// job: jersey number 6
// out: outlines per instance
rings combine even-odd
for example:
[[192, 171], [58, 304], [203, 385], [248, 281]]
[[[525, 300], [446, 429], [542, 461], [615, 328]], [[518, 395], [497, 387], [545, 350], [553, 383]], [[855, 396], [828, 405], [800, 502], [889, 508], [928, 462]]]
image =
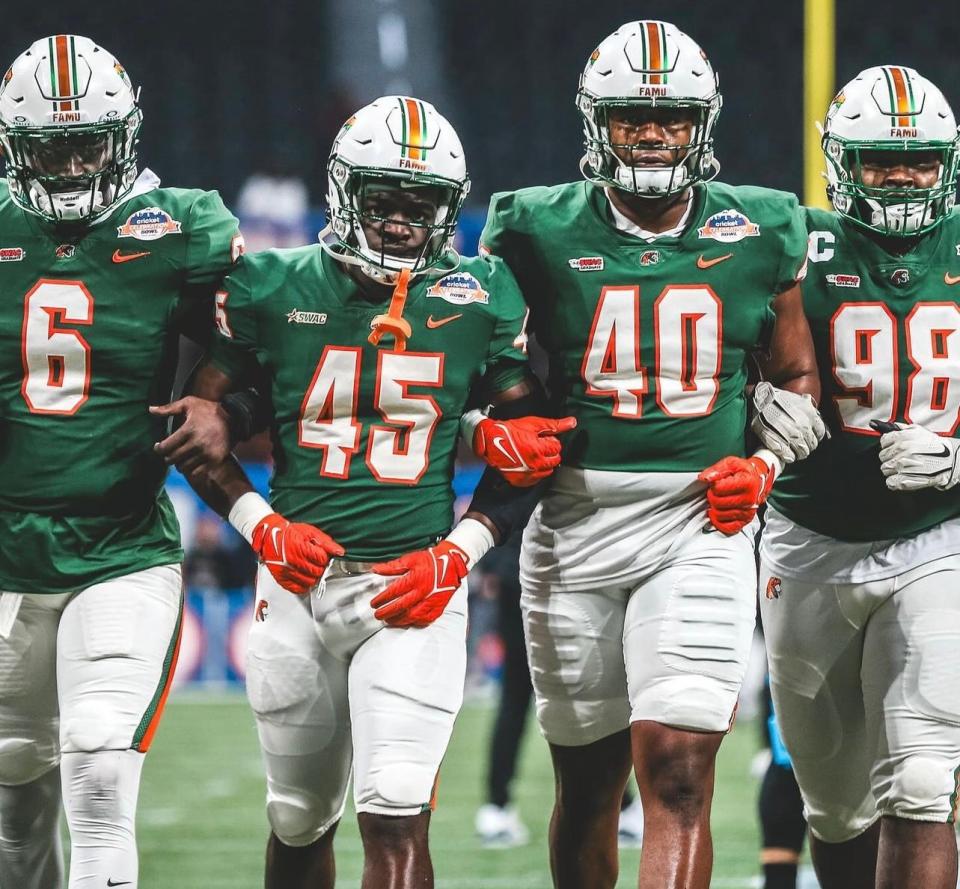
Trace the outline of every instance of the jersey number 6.
[[89, 326], [93, 323], [94, 299], [82, 282], [41, 279], [26, 293], [21, 340], [23, 375], [21, 393], [30, 411], [38, 414], [73, 415], [89, 398], [91, 348], [85, 338], [76, 330], [64, 328], [60, 324]]

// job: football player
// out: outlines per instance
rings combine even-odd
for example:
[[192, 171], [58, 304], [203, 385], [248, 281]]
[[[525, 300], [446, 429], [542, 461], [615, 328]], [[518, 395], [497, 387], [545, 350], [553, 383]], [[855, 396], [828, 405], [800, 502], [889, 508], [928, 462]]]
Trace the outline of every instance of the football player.
[[169, 400], [179, 332], [210, 326], [214, 292], [241, 247], [236, 221], [215, 192], [163, 188], [150, 170], [138, 171], [136, 150], [142, 119], [136, 91], [124, 69], [109, 52], [84, 36], [58, 35], [39, 40], [15, 60], [0, 84], [0, 143], [6, 164], [6, 181], [0, 185], [0, 356], [0, 396], [3, 444], [0, 448], [0, 885], [4, 889], [60, 889], [63, 883], [58, 823], [61, 792], [72, 843], [69, 887], [137, 886], [138, 874], [134, 819], [141, 768], [161, 716], [177, 654], [182, 609], [180, 530], [163, 486], [165, 462], [152, 451], [166, 424], [148, 413], [148, 405]]
[[[197, 394], [216, 400], [231, 389], [247, 355], [255, 355], [271, 377], [276, 462], [269, 506], [231, 463], [193, 477], [199, 489], [252, 544], [261, 559], [246, 681], [267, 769], [267, 811], [272, 831], [267, 848], [267, 889], [334, 886], [333, 836], [343, 811], [350, 775], [365, 853], [364, 889], [433, 886], [427, 834], [437, 775], [462, 698], [465, 669], [466, 572], [515, 521], [510, 512], [528, 499], [522, 486], [546, 476], [559, 461], [558, 434], [574, 423], [526, 417], [540, 407], [539, 388], [526, 363], [526, 308], [507, 265], [500, 259], [462, 259], [450, 248], [456, 222], [469, 185], [462, 148], [454, 129], [429, 103], [410, 97], [382, 97], [351, 116], [337, 137], [328, 162], [330, 222], [318, 246], [261, 253], [241, 263], [216, 298], [219, 336], [197, 382]], [[478, 454], [501, 469], [516, 489], [489, 469], [466, 516], [452, 529], [452, 475], [461, 419], [472, 395], [494, 406], [492, 416], [470, 422], [470, 437]], [[188, 465], [191, 457], [176, 433], [160, 447], [170, 459]]]
[[586, 139], [582, 181], [494, 195], [481, 243], [511, 267], [531, 308], [531, 327], [549, 355], [552, 392], [579, 423], [564, 448], [563, 461], [525, 532], [520, 566], [527, 639], [540, 726], [550, 744], [558, 789], [551, 827], [551, 863], [556, 887], [613, 887], [617, 874], [617, 819], [623, 787], [634, 764], [646, 819], [640, 887], [707, 887], [712, 859], [709, 819], [715, 753], [733, 717], [755, 620], [755, 572], [751, 523], [773, 480], [777, 461], [771, 450], [745, 455], [747, 360], [757, 349], [767, 379], [761, 417], [768, 441], [788, 460], [807, 454], [823, 431], [814, 405], [819, 383], [799, 289], [807, 242], [796, 198], [781, 192], [712, 182], [719, 168], [713, 154], [713, 133], [721, 103], [716, 76], [700, 46], [670, 23], [641, 20], [625, 24], [601, 43], [586, 63], [577, 97]]
[[954, 115], [939, 88], [913, 70], [899, 65], [865, 69], [839, 92], [827, 111], [822, 140], [833, 212], [807, 209], [810, 269], [803, 294], [818, 356], [831, 439], [807, 461], [790, 468], [776, 486], [761, 544], [761, 605], [776, 710], [805, 803], [814, 862], [822, 887], [956, 887], [957, 851], [953, 827], [960, 756], [960, 598], [960, 500], [957, 429], [960, 416], [960, 219], [953, 208], [958, 178], [958, 140]]

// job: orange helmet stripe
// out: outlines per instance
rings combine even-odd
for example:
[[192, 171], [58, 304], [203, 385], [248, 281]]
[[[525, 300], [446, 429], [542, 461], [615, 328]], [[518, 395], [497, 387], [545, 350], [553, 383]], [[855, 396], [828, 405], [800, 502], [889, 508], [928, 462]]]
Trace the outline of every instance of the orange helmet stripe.
[[423, 124], [418, 103], [411, 99], [406, 99], [405, 102], [407, 118], [409, 122], [407, 140], [409, 147], [409, 157], [412, 159], [423, 160]]
[[913, 112], [913, 104], [910, 94], [910, 86], [908, 76], [901, 68], [893, 67], [889, 69], [895, 95], [895, 110], [898, 115], [897, 122], [897, 127], [907, 127], [911, 126], [910, 116]]
[[[648, 67], [655, 70], [663, 68], [663, 50], [660, 37], [660, 29], [657, 23], [648, 20], [645, 24], [648, 45], [649, 47], [649, 58]], [[652, 74], [649, 78], [649, 83], [654, 84], [662, 83], [660, 74]]]

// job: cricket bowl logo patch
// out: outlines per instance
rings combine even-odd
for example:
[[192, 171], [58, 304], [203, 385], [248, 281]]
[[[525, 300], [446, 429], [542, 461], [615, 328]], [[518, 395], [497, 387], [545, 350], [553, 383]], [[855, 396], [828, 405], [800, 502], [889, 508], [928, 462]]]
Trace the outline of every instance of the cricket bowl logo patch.
[[426, 296], [440, 298], [455, 305], [464, 305], [475, 302], [486, 304], [489, 302], [489, 294], [482, 287], [479, 281], [473, 275], [463, 272], [456, 272], [445, 276], [426, 290]]
[[711, 215], [702, 227], [698, 228], [698, 238], [703, 239], [712, 239], [722, 243], [736, 243], [747, 237], [760, 236], [760, 225], [751, 222], [747, 216], [738, 210], [734, 209], [727, 209]]
[[20, 247], [9, 247], [5, 248], [0, 248], [0, 262], [11, 262], [22, 261], [25, 256], [25, 250]]
[[142, 241], [152, 241], [163, 237], [168, 234], [181, 232], [181, 222], [175, 220], [165, 211], [156, 207], [152, 207], [139, 210], [132, 214], [123, 225], [118, 227], [118, 238], [130, 237]]

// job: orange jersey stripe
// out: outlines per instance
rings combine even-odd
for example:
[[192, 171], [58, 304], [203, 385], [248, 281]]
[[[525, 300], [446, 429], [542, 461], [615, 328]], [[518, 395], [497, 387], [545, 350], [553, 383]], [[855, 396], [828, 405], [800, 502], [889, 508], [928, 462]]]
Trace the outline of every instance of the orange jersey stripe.
[[[656, 70], [662, 68], [662, 51], [659, 28], [657, 24], [653, 22], [647, 22], [645, 26], [647, 31], [647, 36], [649, 51], [649, 58], [648, 65], [650, 69]], [[657, 84], [661, 83], [661, 76], [658, 74], [652, 74], [649, 79], [650, 84]]]
[[909, 100], [904, 72], [900, 68], [894, 67], [890, 69], [892, 78], [894, 84], [896, 101], [896, 111], [898, 115], [898, 127], [909, 127], [911, 123], [909, 115], [912, 110]]
[[423, 141], [421, 120], [418, 106], [416, 102], [407, 98], [406, 103], [409, 124], [408, 143], [411, 147], [410, 152], [411, 159], [415, 159], [422, 160], [422, 147]]

